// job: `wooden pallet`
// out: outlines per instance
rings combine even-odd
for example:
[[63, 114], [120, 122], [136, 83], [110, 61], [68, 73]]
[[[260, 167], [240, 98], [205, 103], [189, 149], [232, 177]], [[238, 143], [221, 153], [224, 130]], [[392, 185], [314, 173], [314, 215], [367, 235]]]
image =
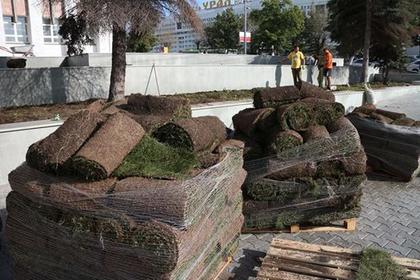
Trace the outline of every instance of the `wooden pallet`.
[[[272, 243], [263, 262], [256, 280], [319, 280], [326, 279], [349, 280], [355, 279], [361, 256], [361, 251], [355, 251], [348, 249], [310, 244], [286, 240], [277, 239], [273, 239]], [[407, 279], [416, 280], [420, 279], [420, 260], [393, 257], [393, 260], [407, 270], [409, 274]]]
[[343, 225], [314, 226], [310, 226], [302, 227], [298, 224], [290, 226], [290, 228], [285, 230], [271, 229], [243, 229], [241, 233], [252, 233], [256, 234], [261, 233], [289, 233], [312, 232], [331, 232], [354, 231], [356, 228], [357, 220], [358, 219], [354, 218], [343, 220]]

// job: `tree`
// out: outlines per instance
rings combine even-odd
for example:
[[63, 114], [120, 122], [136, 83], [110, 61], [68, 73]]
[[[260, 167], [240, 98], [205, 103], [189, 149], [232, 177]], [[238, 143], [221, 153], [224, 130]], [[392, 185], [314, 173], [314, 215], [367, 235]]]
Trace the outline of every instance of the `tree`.
[[302, 50], [306, 53], [320, 55], [325, 45], [328, 37], [328, 33], [326, 29], [328, 25], [328, 14], [325, 9], [317, 10], [313, 8], [305, 19], [304, 29], [299, 39]]
[[90, 35], [88, 30], [84, 13], [81, 13], [77, 15], [73, 14], [65, 15], [60, 18], [61, 25], [59, 29], [58, 33], [62, 38], [64, 42], [67, 46], [67, 52], [68, 56], [79, 55], [83, 53], [85, 45], [90, 44], [94, 42]]
[[296, 39], [303, 30], [304, 26], [304, 16], [301, 10], [296, 6], [292, 5], [290, 0], [279, 1], [277, 0], [264, 0], [262, 3], [262, 9], [252, 11], [250, 15], [250, 22], [257, 27], [253, 36], [253, 40], [251, 44], [251, 48], [254, 52], [260, 45], [264, 45], [269, 48], [272, 46], [280, 53], [291, 50], [292, 46], [296, 43]]
[[364, 84], [366, 88], [369, 80], [369, 63], [371, 39], [372, 25], [372, 16], [373, 10], [372, 12], [373, 5], [372, 0], [366, 0], [366, 9], [365, 7], [366, 19], [364, 36], [363, 57], [363, 84]]
[[234, 14], [232, 9], [230, 8], [217, 15], [213, 23], [205, 28], [205, 32], [207, 39], [208, 44], [211, 48], [218, 49], [237, 49], [239, 45], [239, 33], [243, 25], [240, 17]]
[[[409, 0], [332, 0], [329, 2], [330, 18], [328, 28], [331, 32], [332, 39], [339, 43], [338, 49], [341, 55], [348, 57], [359, 53], [363, 51], [365, 62], [367, 68], [368, 57], [379, 61], [384, 75], [384, 82], [387, 82], [387, 78], [390, 67], [397, 66], [402, 59], [404, 46], [405, 47], [411, 43], [410, 36], [412, 28], [419, 10], [419, 3], [414, 3]], [[364, 82], [367, 82], [367, 71], [365, 71]]]
[[[89, 0], [73, 0], [74, 4], [71, 11], [76, 14], [85, 13], [86, 22], [90, 30], [96, 30], [97, 33], [101, 32], [112, 31], [113, 38], [112, 49], [112, 63], [109, 94], [108, 100], [111, 101], [124, 97], [125, 85], [126, 58], [127, 42], [127, 31], [138, 34], [152, 30], [165, 15], [169, 12], [188, 21], [195, 28], [200, 28], [200, 22], [192, 6], [193, 0]], [[62, 0], [42, 0], [49, 2]]]
[[157, 41], [157, 39], [153, 34], [151, 31], [147, 31], [139, 33], [130, 32], [128, 36], [127, 49], [128, 52], [149, 52], [153, 47]]

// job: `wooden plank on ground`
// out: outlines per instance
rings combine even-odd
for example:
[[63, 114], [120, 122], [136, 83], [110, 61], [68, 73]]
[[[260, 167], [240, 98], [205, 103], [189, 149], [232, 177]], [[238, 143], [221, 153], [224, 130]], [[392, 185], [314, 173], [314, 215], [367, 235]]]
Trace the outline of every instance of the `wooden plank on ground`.
[[[362, 252], [344, 248], [304, 243], [288, 240], [278, 239], [274, 238], [263, 262], [257, 278], [259, 280], [313, 280], [328, 279], [351, 280], [355, 279], [360, 262]], [[392, 257], [395, 262], [407, 270], [407, 279], [412, 280], [420, 280], [420, 260], [404, 258]]]
[[331, 255], [326, 255], [321, 252], [305, 252], [296, 250], [282, 249], [271, 247], [268, 250], [267, 255], [279, 259], [291, 259], [303, 261], [314, 264], [330, 267], [356, 271], [359, 265], [359, 260], [355, 259], [357, 258], [352, 259]]

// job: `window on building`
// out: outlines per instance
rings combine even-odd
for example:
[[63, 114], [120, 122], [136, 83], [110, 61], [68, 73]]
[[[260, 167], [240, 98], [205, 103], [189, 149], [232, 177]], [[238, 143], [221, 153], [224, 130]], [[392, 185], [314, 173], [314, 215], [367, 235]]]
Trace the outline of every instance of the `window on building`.
[[63, 1], [57, 1], [53, 3], [51, 0], [47, 1], [47, 3], [44, 3], [43, 10], [43, 34], [45, 43], [60, 43], [61, 39], [58, 33], [59, 27], [59, 19], [64, 13], [64, 8]]
[[177, 27], [178, 31], [180, 29], [182, 29], [182, 23], [180, 22], [177, 23]]
[[27, 0], [2, 0], [3, 16], [3, 21], [5, 33], [5, 41], [11, 43], [28, 43], [28, 17]]

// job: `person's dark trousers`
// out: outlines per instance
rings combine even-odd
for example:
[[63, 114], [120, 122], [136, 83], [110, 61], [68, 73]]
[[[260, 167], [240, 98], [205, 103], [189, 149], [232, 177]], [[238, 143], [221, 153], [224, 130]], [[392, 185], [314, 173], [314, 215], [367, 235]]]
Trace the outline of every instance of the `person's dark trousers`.
[[295, 86], [300, 87], [301, 83], [302, 83], [301, 74], [301, 68], [292, 68], [292, 72], [294, 84]]

